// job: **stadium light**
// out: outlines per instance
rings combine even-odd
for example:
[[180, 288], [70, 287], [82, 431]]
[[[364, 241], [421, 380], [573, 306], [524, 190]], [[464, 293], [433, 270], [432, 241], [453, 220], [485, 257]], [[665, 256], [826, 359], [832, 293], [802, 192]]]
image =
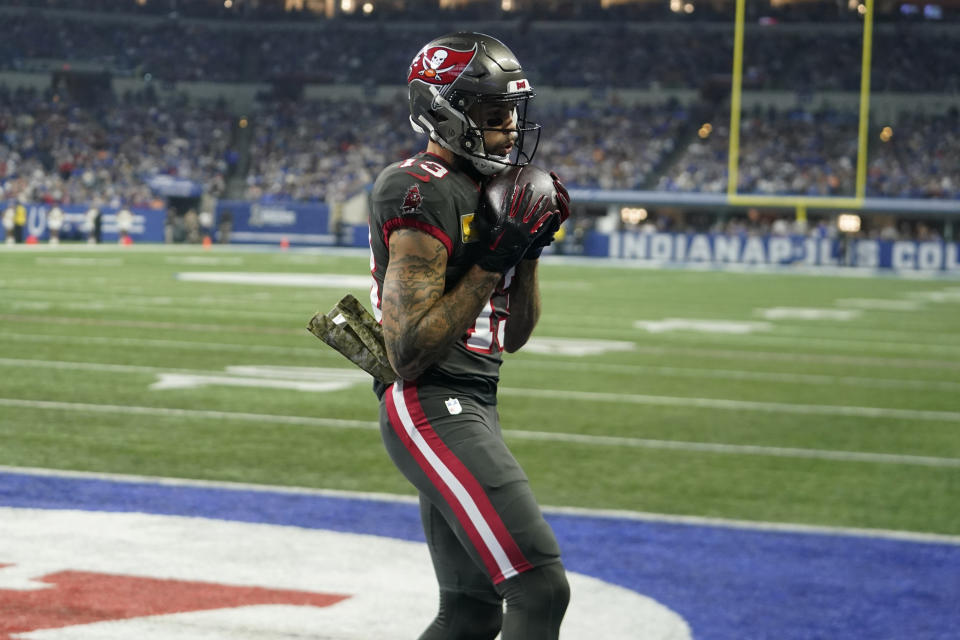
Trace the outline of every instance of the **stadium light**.
[[648, 211], [644, 208], [628, 207], [622, 207], [620, 213], [622, 221], [627, 224], [635, 225], [647, 219], [648, 215]]
[[509, 12], [514, 9], [514, 4], [513, 0], [501, 0], [501, 7], [502, 11]]
[[368, 15], [372, 13], [374, 9], [374, 5], [370, 2], [367, 2], [362, 5], [362, 9], [363, 13]]
[[855, 233], [860, 231], [861, 227], [861, 216], [854, 214], [842, 214], [838, 217], [837, 224], [838, 230], [845, 233]]

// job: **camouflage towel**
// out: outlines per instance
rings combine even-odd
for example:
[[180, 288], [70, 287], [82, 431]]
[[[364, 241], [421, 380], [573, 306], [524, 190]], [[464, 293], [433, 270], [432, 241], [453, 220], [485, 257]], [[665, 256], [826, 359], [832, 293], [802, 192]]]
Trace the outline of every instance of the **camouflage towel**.
[[347, 294], [326, 314], [319, 312], [310, 319], [307, 329], [312, 333], [376, 379], [386, 384], [392, 383], [398, 377], [390, 365], [386, 353], [381, 326], [354, 296]]

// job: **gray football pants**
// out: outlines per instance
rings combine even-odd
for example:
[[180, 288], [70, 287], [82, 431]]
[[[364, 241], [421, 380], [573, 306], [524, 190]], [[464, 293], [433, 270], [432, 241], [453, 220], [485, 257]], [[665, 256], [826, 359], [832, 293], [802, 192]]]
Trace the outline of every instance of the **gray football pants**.
[[[502, 628], [503, 640], [555, 640], [570, 594], [560, 559], [558, 544], [533, 495], [527, 477], [503, 441], [496, 408], [442, 388], [399, 381], [387, 389], [380, 406], [381, 435], [389, 455], [404, 476], [419, 490], [424, 531], [441, 591], [440, 612], [421, 640], [492, 640]], [[506, 600], [506, 615], [501, 603]]]

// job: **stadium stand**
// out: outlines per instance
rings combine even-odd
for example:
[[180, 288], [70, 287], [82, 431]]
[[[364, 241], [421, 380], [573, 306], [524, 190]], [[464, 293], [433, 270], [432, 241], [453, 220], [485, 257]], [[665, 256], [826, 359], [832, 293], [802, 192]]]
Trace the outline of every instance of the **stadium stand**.
[[0, 192], [11, 198], [26, 194], [33, 200], [68, 204], [94, 202], [109, 206], [149, 206], [155, 199], [147, 183], [152, 176], [167, 175], [200, 182], [213, 195], [222, 195], [233, 155], [230, 148], [232, 118], [222, 107], [158, 102], [147, 94], [93, 107], [84, 107], [52, 91], [12, 90], [0, 87]]
[[[222, 2], [163, 3], [154, 1], [2, 0], [0, 10], [6, 28], [0, 50], [0, 130], [0, 200], [26, 195], [36, 201], [164, 207], [148, 183], [158, 175], [197, 183], [205, 194], [263, 202], [338, 202], [364, 189], [384, 164], [407, 156], [420, 145], [417, 136], [403, 126], [405, 104], [386, 95], [402, 84], [413, 41], [466, 20], [511, 42], [542, 93], [535, 115], [545, 130], [537, 161], [556, 168], [572, 188], [718, 194], [726, 192], [730, 116], [727, 102], [733, 41], [729, 8], [699, 8], [695, 16], [682, 16], [658, 6], [628, 5], [602, 10], [581, 5], [559, 6], [548, 16], [485, 14], [475, 6], [441, 11], [422, 7], [395, 15], [380, 7], [372, 16], [342, 15], [330, 20], [304, 12], [283, 12], [269, 2], [228, 11]], [[862, 27], [854, 12], [817, 3], [803, 8], [750, 5], [744, 52], [744, 90], [753, 96], [741, 115], [739, 193], [764, 195], [847, 196], [853, 194], [856, 168]], [[960, 151], [957, 109], [960, 78], [950, 10], [940, 24], [901, 13], [880, 13], [874, 35], [872, 84], [879, 110], [871, 113], [866, 195], [887, 198], [960, 199]], [[64, 82], [42, 89], [19, 89], [19, 78], [80, 71], [125, 79], [124, 88], [82, 96]], [[941, 100], [926, 110], [906, 109], [917, 94]], [[209, 99], [241, 87], [256, 100]]]

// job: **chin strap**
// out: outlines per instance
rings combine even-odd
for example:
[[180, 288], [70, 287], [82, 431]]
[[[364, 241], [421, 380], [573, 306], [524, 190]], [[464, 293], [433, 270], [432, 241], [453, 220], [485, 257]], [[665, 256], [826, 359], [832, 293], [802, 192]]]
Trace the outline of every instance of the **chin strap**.
[[484, 175], [492, 175], [498, 173], [510, 165], [508, 156], [488, 156], [484, 157], [473, 155], [463, 156], [468, 159], [477, 171]]

